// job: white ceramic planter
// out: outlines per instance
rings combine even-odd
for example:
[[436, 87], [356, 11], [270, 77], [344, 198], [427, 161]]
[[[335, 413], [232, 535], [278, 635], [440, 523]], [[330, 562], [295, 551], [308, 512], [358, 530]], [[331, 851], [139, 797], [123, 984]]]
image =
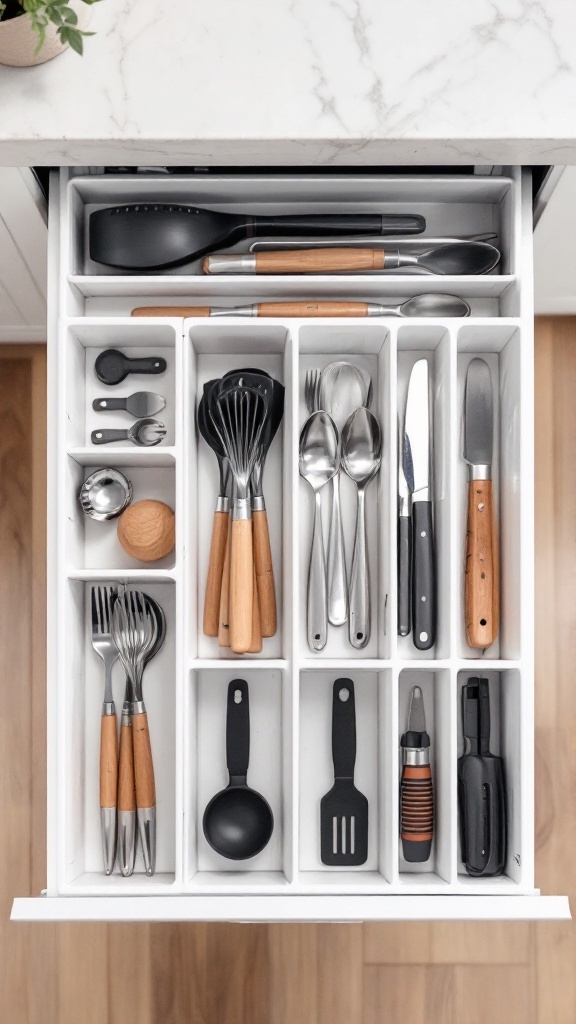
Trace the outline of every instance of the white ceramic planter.
[[[38, 37], [27, 14], [5, 21], [0, 20], [0, 64], [18, 67], [26, 67], [39, 65], [53, 59], [69, 47], [61, 43], [55, 26], [51, 25], [47, 29], [45, 42], [39, 53], [35, 53], [38, 41]], [[89, 23], [92, 13], [92, 6], [77, 0], [70, 0], [70, 5], [76, 12], [78, 16], [78, 25], [79, 29], [85, 29]]]

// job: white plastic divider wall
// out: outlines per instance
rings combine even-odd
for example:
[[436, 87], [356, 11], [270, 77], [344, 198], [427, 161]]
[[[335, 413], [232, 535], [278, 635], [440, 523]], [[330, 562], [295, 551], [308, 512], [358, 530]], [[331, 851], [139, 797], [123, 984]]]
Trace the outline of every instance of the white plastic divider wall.
[[[359, 208], [355, 178], [266, 181], [266, 202], [261, 202], [261, 178], [164, 179], [141, 177], [109, 180], [89, 175], [62, 186], [63, 199], [57, 378], [53, 397], [58, 414], [55, 442], [57, 495], [52, 507], [52, 572], [57, 630], [51, 641], [50, 685], [58, 690], [52, 734], [56, 764], [48, 891], [50, 895], [279, 894], [512, 894], [533, 892], [532, 403], [531, 299], [522, 288], [524, 216], [519, 178], [449, 181], [386, 179], [395, 204], [381, 200], [382, 179], [366, 184], [362, 209], [418, 209], [414, 196], [427, 187], [426, 214], [435, 233], [471, 233], [493, 229], [496, 209], [507, 274], [480, 279], [381, 277], [266, 280], [108, 276], [86, 262], [84, 225], [88, 207], [152, 196], [228, 208], [298, 213], [324, 199], [327, 212]], [[204, 381], [242, 365], [259, 365], [286, 385], [285, 419], [269, 454], [264, 479], [277, 584], [279, 631], [258, 656], [235, 657], [202, 634], [203, 592], [217, 482], [216, 459], [196, 433], [195, 412]], [[298, 437], [306, 415], [303, 394], [305, 372], [343, 356], [369, 370], [384, 441], [382, 470], [368, 491], [368, 525], [373, 616], [371, 641], [360, 653], [348, 645], [346, 629], [330, 629], [327, 648], [318, 655], [308, 650], [305, 633], [306, 580], [312, 517], [311, 491], [298, 474]], [[93, 581], [122, 581], [143, 587], [160, 601], [169, 619], [165, 648], [146, 670], [145, 684], [158, 792], [158, 874], [146, 879], [140, 861], [132, 878], [101, 872], [98, 797], [98, 746], [103, 677], [90, 640], [89, 587]], [[434, 425], [434, 509], [438, 573], [438, 640], [432, 652], [419, 652], [396, 632], [396, 548], [398, 415], [402, 416], [410, 367], [422, 355], [430, 361]], [[463, 574], [466, 486], [461, 440], [463, 389], [467, 363], [478, 354], [490, 364], [498, 411], [494, 471], [502, 564], [501, 630], [497, 643], [483, 655], [466, 647], [463, 628]], [[456, 769], [462, 746], [459, 694], [465, 679], [480, 673], [490, 678], [493, 715], [492, 749], [505, 757], [510, 816], [507, 872], [496, 879], [471, 879], [463, 872], [458, 839]], [[129, 319], [131, 307], [148, 297], [165, 306], [175, 294], [196, 304], [202, 297], [229, 304], [282, 296], [403, 297], [433, 288], [463, 294], [472, 301], [473, 317], [465, 321], [172, 319]], [[227, 684], [239, 675], [249, 682], [251, 719], [250, 784], [268, 797], [276, 826], [269, 846], [249, 863], [234, 865], [215, 854], [204, 840], [201, 815], [211, 795], [226, 784], [224, 733]], [[137, 385], [166, 395], [167, 444], [149, 450], [117, 445], [98, 450], [88, 442], [95, 424], [91, 404], [99, 389], [91, 373], [96, 351], [109, 347], [164, 353], [168, 373]], [[356, 783], [370, 800], [369, 858], [365, 866], [344, 872], [322, 866], [319, 856], [319, 800], [333, 782], [330, 742], [332, 682], [343, 675], [355, 681], [358, 742]], [[114, 523], [98, 524], [84, 518], [76, 498], [85, 469], [104, 464], [118, 466], [133, 480], [135, 498], [160, 497], [176, 509], [175, 555], [151, 566], [127, 558], [116, 540]], [[429, 863], [409, 866], [402, 859], [398, 835], [399, 739], [405, 729], [409, 689], [417, 682], [424, 690], [436, 796], [436, 834]], [[347, 559], [351, 561], [355, 506], [354, 489], [344, 477], [342, 487]], [[115, 702], [121, 707], [123, 679], [119, 668], [115, 675]], [[128, 379], [114, 394], [130, 394], [135, 379]]]

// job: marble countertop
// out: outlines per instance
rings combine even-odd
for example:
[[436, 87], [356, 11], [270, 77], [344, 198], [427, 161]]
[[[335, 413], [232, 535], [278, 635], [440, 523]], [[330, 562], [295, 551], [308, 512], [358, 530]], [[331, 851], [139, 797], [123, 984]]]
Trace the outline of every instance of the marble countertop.
[[100, 165], [311, 165], [576, 163], [576, 22], [573, 0], [404, 0], [103, 0], [94, 7], [91, 27], [97, 34], [86, 40], [84, 58], [69, 52], [35, 69], [0, 68], [0, 165]]

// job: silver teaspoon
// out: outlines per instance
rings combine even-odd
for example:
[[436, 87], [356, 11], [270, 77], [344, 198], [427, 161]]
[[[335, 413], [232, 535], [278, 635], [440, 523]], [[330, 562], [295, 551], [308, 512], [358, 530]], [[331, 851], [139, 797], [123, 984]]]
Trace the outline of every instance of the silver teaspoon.
[[371, 617], [365, 517], [365, 490], [380, 468], [382, 443], [380, 426], [375, 416], [367, 409], [363, 407], [357, 409], [348, 419], [342, 431], [342, 465], [346, 473], [357, 484], [357, 518], [350, 586], [349, 640], [352, 646], [358, 649], [365, 647], [369, 641], [371, 630]]
[[310, 415], [301, 432], [299, 446], [299, 470], [301, 475], [312, 487], [315, 497], [314, 525], [308, 579], [307, 618], [307, 635], [309, 647], [317, 652], [323, 650], [326, 644], [328, 623], [327, 610], [326, 569], [322, 529], [320, 490], [337, 474], [340, 464], [338, 431], [331, 417], [323, 410]]

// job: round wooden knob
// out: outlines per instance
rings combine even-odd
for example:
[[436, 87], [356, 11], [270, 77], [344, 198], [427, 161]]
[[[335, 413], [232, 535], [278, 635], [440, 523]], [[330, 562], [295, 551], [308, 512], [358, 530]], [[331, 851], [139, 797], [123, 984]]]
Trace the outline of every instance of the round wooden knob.
[[119, 518], [117, 532], [119, 542], [126, 553], [136, 559], [147, 562], [157, 560], [164, 557], [174, 550], [175, 542], [175, 522], [173, 510], [162, 501], [147, 499], [135, 503], [128, 507]]

